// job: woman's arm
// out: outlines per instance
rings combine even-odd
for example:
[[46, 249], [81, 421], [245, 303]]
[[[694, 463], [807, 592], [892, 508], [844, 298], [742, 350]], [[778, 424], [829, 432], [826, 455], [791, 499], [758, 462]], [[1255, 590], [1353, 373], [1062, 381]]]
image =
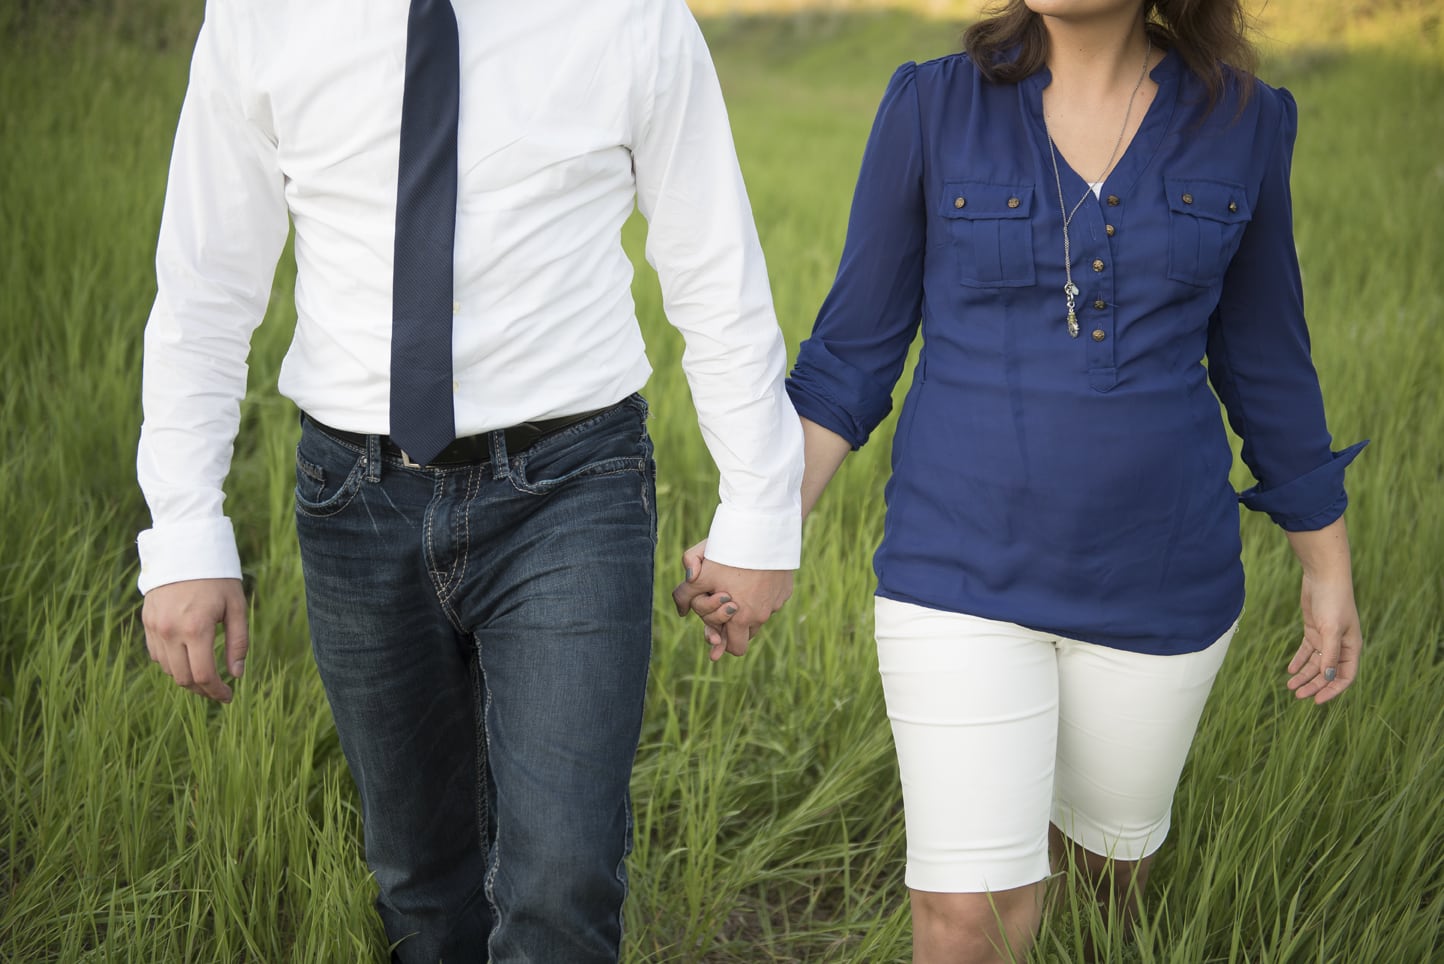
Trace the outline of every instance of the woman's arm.
[[1303, 641], [1288, 664], [1289, 686], [1296, 696], [1324, 703], [1348, 688], [1358, 673], [1361, 636], [1353, 592], [1347, 535], [1342, 516], [1348, 501], [1344, 485], [1345, 469], [1366, 443], [1333, 452], [1303, 309], [1303, 292], [1292, 229], [1292, 208], [1289, 179], [1298, 111], [1290, 94], [1261, 88], [1259, 104], [1264, 113], [1257, 128], [1260, 146], [1271, 140], [1250, 222], [1225, 276], [1220, 301], [1210, 323], [1207, 351], [1209, 376], [1243, 445], [1242, 456], [1258, 483], [1240, 496], [1247, 509], [1266, 512], [1285, 531], [1303, 568], [1301, 606], [1304, 625]]
[[804, 521], [852, 448], [851, 443], [840, 435], [804, 417], [800, 419], [803, 433], [805, 466], [801, 490], [802, 512]]

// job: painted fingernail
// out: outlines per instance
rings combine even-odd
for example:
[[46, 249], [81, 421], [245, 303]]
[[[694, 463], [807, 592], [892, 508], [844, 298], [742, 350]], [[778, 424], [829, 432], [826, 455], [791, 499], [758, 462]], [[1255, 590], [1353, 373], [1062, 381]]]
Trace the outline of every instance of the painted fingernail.
[[725, 611], [729, 616], [737, 613], [738, 609], [736, 606], [728, 605]]
[[686, 567], [685, 572], [686, 580], [689, 581], [693, 578], [693, 571], [691, 567]]
[[719, 602], [724, 604], [732, 602], [730, 595], [724, 594], [720, 597]]
[[1323, 674], [1326, 682], [1333, 682], [1336, 677], [1336, 667], [1326, 667]]

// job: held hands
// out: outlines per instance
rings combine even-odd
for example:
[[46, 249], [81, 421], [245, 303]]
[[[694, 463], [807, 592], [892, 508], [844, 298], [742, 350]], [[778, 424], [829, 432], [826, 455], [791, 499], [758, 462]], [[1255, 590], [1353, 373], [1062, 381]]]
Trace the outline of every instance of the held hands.
[[240, 579], [202, 579], [177, 582], [152, 588], [145, 596], [142, 617], [150, 657], [179, 685], [200, 695], [225, 703], [232, 700], [232, 689], [220, 680], [215, 661], [216, 627], [224, 624], [226, 663], [232, 678], [242, 677], [248, 646], [246, 603]]
[[1306, 571], [1302, 581], [1300, 604], [1304, 623], [1303, 640], [1287, 668], [1292, 675], [1287, 684], [1298, 699], [1312, 698], [1316, 705], [1324, 703], [1339, 695], [1353, 683], [1358, 673], [1362, 644], [1362, 634], [1350, 578], [1330, 579], [1313, 576]]
[[747, 652], [750, 640], [760, 628], [791, 596], [793, 585], [793, 573], [789, 570], [754, 570], [727, 566], [705, 559], [705, 540], [686, 551], [683, 558], [688, 578], [675, 588], [672, 595], [679, 616], [685, 616], [689, 610], [697, 613], [705, 624], [704, 635], [710, 648], [709, 657], [715, 662], [726, 652], [739, 657]]

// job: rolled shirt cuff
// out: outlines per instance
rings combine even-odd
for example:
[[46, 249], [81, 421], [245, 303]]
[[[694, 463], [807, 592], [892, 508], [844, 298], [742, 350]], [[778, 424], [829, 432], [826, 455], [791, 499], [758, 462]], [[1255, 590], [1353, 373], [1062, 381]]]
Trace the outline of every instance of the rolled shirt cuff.
[[1238, 498], [1247, 509], [1267, 513], [1276, 524], [1287, 531], [1313, 531], [1327, 526], [1342, 515], [1348, 502], [1344, 484], [1345, 469], [1369, 443], [1367, 439], [1332, 454], [1329, 461], [1304, 475], [1275, 488], [1265, 489], [1257, 485], [1241, 493]]
[[707, 542], [706, 559], [736, 568], [778, 570], [795, 570], [800, 566], [801, 543], [801, 502], [795, 506], [777, 510], [746, 509], [726, 504], [719, 505], [714, 515]]
[[141, 532], [136, 539], [141, 565], [138, 587], [142, 595], [161, 585], [192, 579], [221, 578], [241, 578], [241, 567], [232, 524], [226, 516], [161, 525]]
[[786, 381], [786, 388], [798, 414], [825, 427], [848, 440], [854, 450], [865, 443], [873, 429], [888, 415], [892, 407], [891, 385], [884, 387], [877, 385], [869, 375], [835, 356], [818, 339], [810, 339], [801, 344], [796, 364]]

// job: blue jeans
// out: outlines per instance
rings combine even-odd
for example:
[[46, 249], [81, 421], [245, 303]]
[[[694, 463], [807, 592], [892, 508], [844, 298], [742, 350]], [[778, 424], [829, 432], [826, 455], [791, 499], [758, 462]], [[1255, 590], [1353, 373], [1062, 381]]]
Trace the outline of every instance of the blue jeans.
[[628, 785], [639, 735], [649, 658], [656, 517], [654, 469], [644, 401], [636, 397], [537, 441], [521, 452], [506, 452], [502, 432], [490, 434], [491, 458], [478, 464], [414, 469], [385, 454], [378, 438], [348, 444], [306, 420], [297, 452], [296, 512], [314, 654], [362, 806], [366, 857], [379, 886], [378, 911], [400, 962], [616, 962], [632, 829]]

